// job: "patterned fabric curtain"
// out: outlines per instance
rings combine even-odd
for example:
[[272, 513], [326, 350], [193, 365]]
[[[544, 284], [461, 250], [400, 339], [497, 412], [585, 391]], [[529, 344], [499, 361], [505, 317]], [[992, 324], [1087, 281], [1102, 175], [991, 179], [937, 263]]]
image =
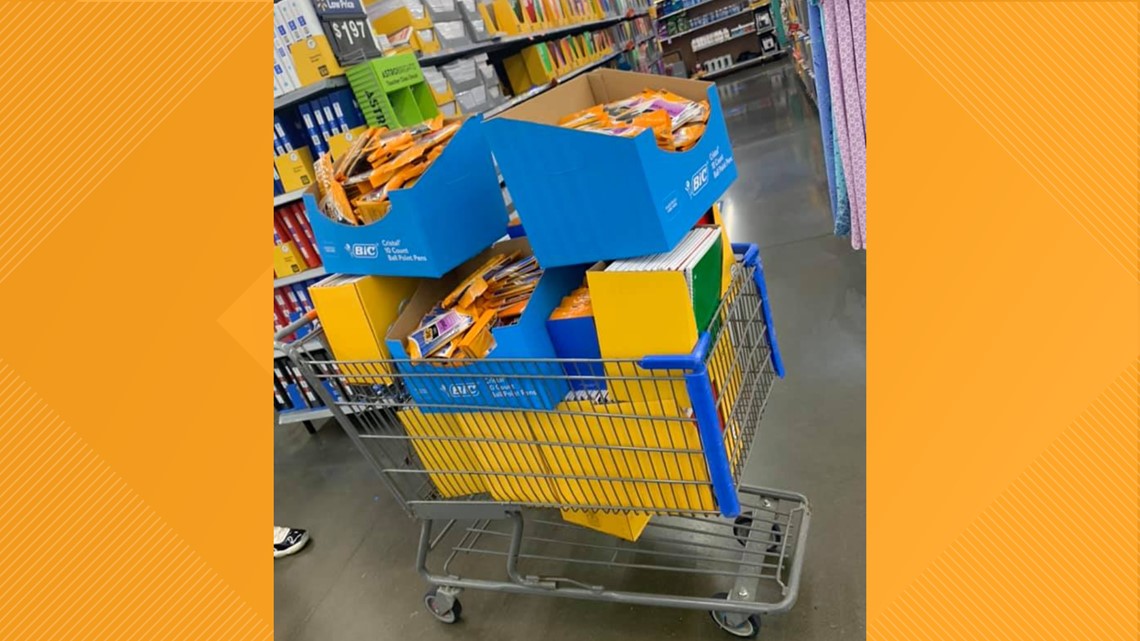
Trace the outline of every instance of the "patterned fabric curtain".
[[812, 68], [820, 117], [822, 142], [835, 236], [846, 236], [850, 234], [850, 212], [845, 180], [834, 129], [825, 39], [823, 35], [822, 17], [818, 0], [810, 0], [808, 10], [809, 35], [812, 45]]
[[859, 249], [866, 248], [866, 145], [865, 122], [866, 98], [865, 66], [866, 0], [819, 0], [824, 14], [822, 22], [831, 104], [832, 126], [838, 147], [850, 210], [850, 228], [852, 247]]

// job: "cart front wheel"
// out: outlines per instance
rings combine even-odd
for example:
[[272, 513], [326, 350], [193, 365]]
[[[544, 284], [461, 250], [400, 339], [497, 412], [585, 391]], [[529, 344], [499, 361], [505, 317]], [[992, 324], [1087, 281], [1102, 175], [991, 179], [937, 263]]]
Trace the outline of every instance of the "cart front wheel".
[[[735, 518], [733, 531], [739, 543], [743, 546], [747, 544], [751, 527], [753, 523], [752, 512], [747, 512]], [[779, 544], [782, 540], [781, 529], [779, 523], [773, 523], [771, 529], [771, 534], [769, 540], [774, 542], [767, 549], [768, 554], [775, 554], [779, 549]]]
[[[734, 619], [739, 620], [740, 614], [720, 611], [710, 611], [710, 615], [719, 628], [732, 635], [741, 638], [755, 638], [760, 630], [760, 619], [755, 615], [750, 615], [737, 623]], [[713, 595], [713, 599], [722, 599], [727, 600], [729, 594], [721, 592]]]
[[453, 624], [459, 621], [462, 609], [460, 601], [453, 597], [449, 597], [439, 594], [438, 588], [433, 588], [425, 594], [424, 601], [427, 610], [439, 621], [446, 624]]

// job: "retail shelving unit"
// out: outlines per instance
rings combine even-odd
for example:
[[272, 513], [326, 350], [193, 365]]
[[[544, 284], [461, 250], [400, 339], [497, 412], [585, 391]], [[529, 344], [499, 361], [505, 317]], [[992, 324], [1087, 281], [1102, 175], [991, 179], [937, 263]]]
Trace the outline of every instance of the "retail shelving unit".
[[[600, 20], [578, 23], [538, 32], [532, 32], [511, 36], [502, 36], [456, 49], [437, 52], [418, 58], [422, 67], [439, 66], [457, 60], [487, 53], [494, 63], [528, 46], [560, 37], [606, 28], [635, 18], [651, 15], [648, 9], [626, 11], [623, 15], [606, 17]], [[286, 107], [320, 95], [324, 92], [349, 85], [343, 77], [334, 77], [279, 96], [274, 101], [274, 110]], [[590, 69], [601, 66], [602, 62], [595, 62], [588, 66]], [[617, 56], [609, 57], [606, 62], [612, 62]], [[506, 75], [499, 70], [500, 80]], [[538, 95], [541, 90], [530, 95]], [[504, 86], [509, 83], [501, 82]]]
[[[777, 31], [774, 11], [778, 10], [779, 0], [764, 0], [750, 3], [746, 0], [665, 0], [656, 3], [658, 35], [667, 54], [679, 56], [689, 76], [712, 79], [772, 59], [781, 49]], [[733, 60], [733, 64], [724, 67], [724, 60]], [[740, 62], [742, 55], [750, 59]]]
[[816, 92], [812, 58], [812, 45], [808, 27], [807, 0], [787, 0], [782, 6], [782, 19], [787, 26], [791, 45], [791, 54], [794, 60], [797, 73], [808, 95], [813, 103], [817, 104]]

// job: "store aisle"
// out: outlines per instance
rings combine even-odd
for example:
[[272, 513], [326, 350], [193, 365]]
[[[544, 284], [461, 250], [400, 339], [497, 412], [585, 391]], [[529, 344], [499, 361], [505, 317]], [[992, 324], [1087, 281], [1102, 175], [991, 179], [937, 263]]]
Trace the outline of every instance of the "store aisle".
[[[721, 79], [720, 90], [740, 176], [727, 197], [726, 220], [734, 239], [760, 244], [788, 376], [775, 387], [745, 476], [750, 482], [804, 492], [813, 502], [813, 522], [799, 602], [789, 615], [764, 619], [761, 640], [823, 641], [861, 639], [865, 637], [865, 253], [852, 251], [847, 240], [832, 236], [817, 117], [788, 60]], [[309, 529], [313, 538], [306, 551], [275, 563], [275, 638], [290, 641], [335, 641], [460, 638], [505, 641], [516, 639], [729, 639], [704, 613], [469, 591], [462, 596], [465, 622], [453, 627], [439, 624], [422, 609], [424, 586], [413, 566], [418, 527], [405, 516], [342, 431], [329, 423], [314, 437], [299, 427], [275, 428], [275, 511], [277, 524]]]

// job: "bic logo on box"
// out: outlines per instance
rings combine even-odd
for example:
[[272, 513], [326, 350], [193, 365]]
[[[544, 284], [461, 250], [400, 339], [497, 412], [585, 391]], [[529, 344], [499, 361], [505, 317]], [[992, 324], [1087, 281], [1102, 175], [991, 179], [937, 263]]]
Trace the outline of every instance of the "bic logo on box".
[[444, 392], [454, 398], [474, 397], [479, 395], [477, 383], [472, 382], [467, 383], [453, 383], [442, 386]]
[[691, 198], [696, 196], [705, 186], [709, 180], [709, 171], [708, 164], [706, 163], [701, 166], [685, 184], [685, 190]]
[[346, 251], [354, 258], [377, 258], [379, 254], [379, 249], [377, 244], [346, 244], [345, 247]]

